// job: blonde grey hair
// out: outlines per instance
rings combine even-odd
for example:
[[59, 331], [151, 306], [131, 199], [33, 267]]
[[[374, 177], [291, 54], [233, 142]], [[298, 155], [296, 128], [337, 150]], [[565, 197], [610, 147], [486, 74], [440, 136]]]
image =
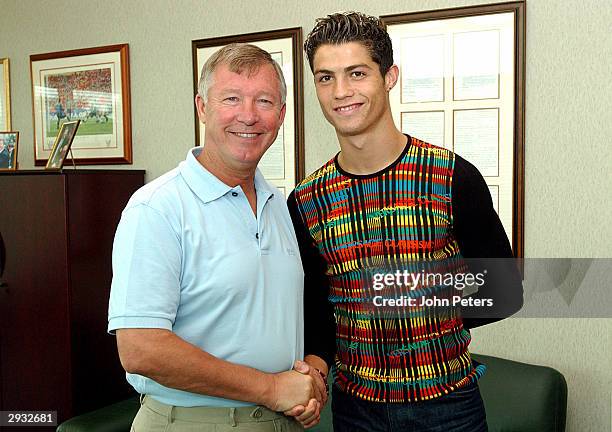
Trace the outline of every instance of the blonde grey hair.
[[203, 101], [207, 102], [208, 91], [214, 79], [214, 72], [221, 64], [226, 64], [231, 72], [238, 73], [247, 72], [248, 76], [257, 73], [259, 69], [262, 65], [269, 64], [273, 66], [279, 81], [279, 90], [281, 98], [281, 105], [285, 105], [287, 89], [283, 74], [281, 68], [268, 52], [254, 45], [242, 43], [232, 43], [218, 50], [207, 60], [202, 69], [198, 85], [198, 92]]

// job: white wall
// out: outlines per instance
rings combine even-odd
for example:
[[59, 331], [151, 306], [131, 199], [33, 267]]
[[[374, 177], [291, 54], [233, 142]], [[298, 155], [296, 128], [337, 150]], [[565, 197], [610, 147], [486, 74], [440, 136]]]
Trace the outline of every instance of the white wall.
[[[60, 1], [0, 0], [0, 57], [10, 57], [11, 69], [13, 129], [21, 131], [19, 161], [21, 169], [33, 168], [32, 111], [28, 55], [128, 42], [130, 50], [134, 165], [120, 168], [146, 169], [148, 181], [177, 165], [194, 143], [194, 126], [191, 40], [210, 37], [301, 26], [305, 34], [312, 28], [315, 18], [336, 11], [353, 9], [376, 15], [488, 3], [493, 0], [382, 0], [339, 0], [328, 5], [296, 0], [231, 1], [227, 0], [185, 0], [170, 2], [155, 0], [66, 0]], [[527, 0], [526, 183], [525, 251], [527, 257], [611, 257], [612, 231], [611, 179], [612, 165], [612, 40], [611, 36], [612, 4], [609, 0]], [[612, 342], [612, 319], [513, 319], [473, 331], [475, 351], [555, 367], [566, 376], [569, 386], [568, 431], [607, 431], [611, 430]], [[310, 72], [305, 62], [306, 172], [314, 170], [338, 149], [333, 131], [320, 114]]]

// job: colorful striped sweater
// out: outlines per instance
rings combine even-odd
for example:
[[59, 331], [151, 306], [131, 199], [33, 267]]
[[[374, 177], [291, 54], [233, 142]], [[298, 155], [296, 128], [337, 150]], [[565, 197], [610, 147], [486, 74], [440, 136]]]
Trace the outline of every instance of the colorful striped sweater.
[[[316, 354], [332, 363], [335, 383], [341, 390], [367, 400], [381, 402], [409, 402], [436, 398], [478, 379], [484, 371], [484, 365], [474, 366], [468, 349], [471, 334], [464, 326], [459, 307], [418, 307], [422, 297], [450, 299], [455, 288], [427, 283], [411, 287], [399, 284], [383, 285], [382, 276], [406, 270], [412, 273], [455, 273], [465, 271], [464, 249], [472, 256], [511, 256], [510, 246], [492, 204], [486, 184], [475, 168], [451, 152], [409, 137], [406, 149], [394, 163], [380, 172], [365, 176], [353, 175], [343, 171], [334, 158], [298, 185], [288, 202], [300, 244], [305, 273], [305, 302], [306, 354]], [[478, 202], [458, 204], [454, 197], [460, 176], [463, 184]], [[413, 299], [412, 307], [382, 304], [380, 299]], [[466, 228], [458, 227], [458, 217], [467, 219]], [[475, 223], [485, 234], [473, 234]], [[461, 243], [459, 237], [467, 235], [470, 239]]]

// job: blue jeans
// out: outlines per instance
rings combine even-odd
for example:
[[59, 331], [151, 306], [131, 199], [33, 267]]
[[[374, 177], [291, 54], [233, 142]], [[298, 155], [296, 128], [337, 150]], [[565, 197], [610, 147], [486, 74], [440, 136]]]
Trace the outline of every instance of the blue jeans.
[[334, 386], [332, 400], [333, 422], [334, 432], [465, 432], [488, 432], [484, 405], [476, 382], [442, 397], [427, 401], [406, 403], [386, 403], [370, 402], [348, 395]]

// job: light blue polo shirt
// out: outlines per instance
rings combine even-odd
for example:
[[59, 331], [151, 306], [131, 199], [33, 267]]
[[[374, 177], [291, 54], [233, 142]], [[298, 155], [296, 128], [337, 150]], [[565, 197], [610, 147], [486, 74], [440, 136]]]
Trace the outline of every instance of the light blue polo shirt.
[[[296, 238], [283, 195], [264, 180], [260, 172], [256, 171], [257, 214], [256, 218], [241, 187], [229, 187], [209, 172], [195, 159], [202, 147], [196, 147], [178, 167], [141, 188], [132, 196], [123, 212], [115, 237], [113, 251], [113, 277], [109, 307], [109, 332], [122, 328], [158, 328], [171, 330], [184, 340], [221, 359], [271, 373], [291, 370], [294, 360], [303, 359], [303, 271]], [[244, 406], [248, 403], [196, 394], [165, 387], [144, 376], [127, 374], [128, 381], [139, 393], [146, 394], [163, 403], [179, 406]]]

